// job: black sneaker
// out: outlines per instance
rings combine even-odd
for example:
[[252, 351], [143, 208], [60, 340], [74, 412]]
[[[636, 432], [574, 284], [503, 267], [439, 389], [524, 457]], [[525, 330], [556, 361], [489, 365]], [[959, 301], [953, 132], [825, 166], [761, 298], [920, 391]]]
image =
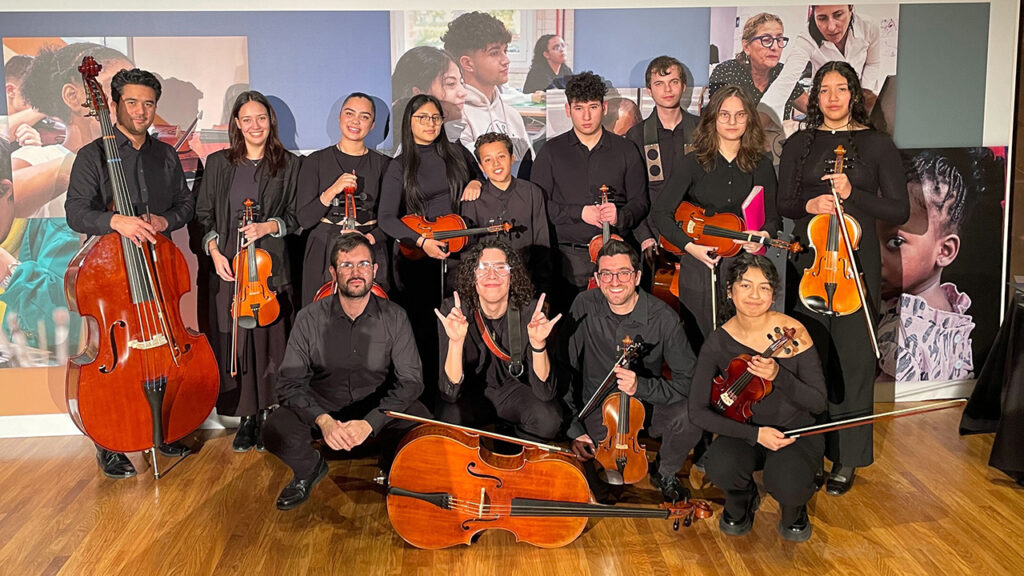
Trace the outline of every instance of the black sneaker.
[[778, 526], [778, 533], [786, 540], [794, 542], [805, 542], [810, 539], [812, 532], [812, 527], [809, 518], [806, 505], [803, 505], [796, 520], [788, 526], [784, 526], [781, 522]]
[[689, 500], [691, 494], [688, 488], [682, 486], [675, 475], [667, 477], [662, 476], [656, 469], [652, 469], [649, 474], [650, 482], [653, 487], [660, 490], [665, 501], [672, 503]]
[[137, 474], [136, 470], [131, 462], [125, 454], [106, 450], [97, 446], [97, 461], [102, 471], [106, 477], [113, 479], [122, 479], [132, 477]]
[[232, 448], [233, 452], [246, 452], [252, 449], [256, 444], [256, 434], [257, 416], [243, 416], [238, 427], [233, 441]]
[[312, 489], [318, 483], [327, 475], [328, 470], [328, 466], [323, 456], [318, 454], [319, 461], [313, 473], [310, 477], [300, 479], [295, 477], [285, 487], [280, 494], [276, 502], [277, 508], [281, 510], [290, 510], [304, 503], [309, 497]]
[[760, 496], [755, 487], [755, 492], [748, 504], [747, 510], [743, 517], [736, 519], [732, 518], [724, 509], [720, 517], [719, 528], [723, 533], [734, 536], [741, 536], [746, 534], [752, 529], [756, 510], [759, 508], [760, 500]]

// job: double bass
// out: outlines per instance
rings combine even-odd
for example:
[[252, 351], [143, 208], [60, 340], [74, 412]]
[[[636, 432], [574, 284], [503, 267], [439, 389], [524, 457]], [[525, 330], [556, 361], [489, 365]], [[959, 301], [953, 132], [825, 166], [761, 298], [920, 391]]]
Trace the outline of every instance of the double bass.
[[[66, 391], [69, 412], [78, 429], [106, 450], [121, 452], [151, 450], [155, 477], [159, 477], [154, 448], [162, 443], [177, 441], [197, 428], [213, 410], [219, 390], [218, 368], [211, 348], [205, 336], [184, 326], [179, 301], [191, 286], [187, 264], [180, 250], [166, 237], [157, 233], [155, 243], [144, 242], [139, 246], [115, 232], [90, 238], [73, 258], [65, 275], [65, 293], [69, 308], [86, 318], [88, 347], [67, 362]], [[113, 206], [119, 214], [137, 217], [119, 157], [105, 94], [96, 78], [102, 67], [91, 57], [85, 57], [80, 67], [88, 97], [87, 105], [99, 120], [103, 133], [102, 144], [113, 192]]]
[[[405, 541], [418, 548], [439, 549], [473, 542], [480, 533], [488, 529], [504, 530], [513, 533], [516, 540], [545, 548], [563, 547], [578, 538], [590, 517], [673, 519], [689, 527], [694, 519], [708, 518], [713, 514], [707, 502], [692, 499], [676, 504], [663, 503], [659, 508], [630, 508], [597, 504], [592, 495], [582, 468], [572, 453], [559, 448], [386, 411], [388, 415], [427, 423], [410, 431], [402, 440], [388, 477], [387, 510], [394, 529]], [[494, 454], [481, 445], [480, 436], [496, 437], [523, 446], [523, 450], [515, 455]]]

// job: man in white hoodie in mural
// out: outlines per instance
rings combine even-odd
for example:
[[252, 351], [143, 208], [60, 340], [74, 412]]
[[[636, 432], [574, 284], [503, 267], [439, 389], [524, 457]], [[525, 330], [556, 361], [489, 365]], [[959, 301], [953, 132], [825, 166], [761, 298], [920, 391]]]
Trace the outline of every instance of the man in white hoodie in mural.
[[511, 40], [511, 34], [502, 22], [490, 14], [469, 11], [449, 22], [447, 32], [441, 37], [445, 49], [455, 57], [462, 70], [467, 94], [463, 111], [463, 121], [465, 125], [458, 138], [470, 151], [474, 151], [476, 138], [485, 133], [494, 132], [506, 134], [514, 144], [515, 158], [520, 159], [512, 168], [519, 178], [528, 178], [528, 167], [532, 164], [533, 150], [522, 117], [502, 96], [502, 86], [507, 83], [510, 60], [507, 55], [508, 44]]

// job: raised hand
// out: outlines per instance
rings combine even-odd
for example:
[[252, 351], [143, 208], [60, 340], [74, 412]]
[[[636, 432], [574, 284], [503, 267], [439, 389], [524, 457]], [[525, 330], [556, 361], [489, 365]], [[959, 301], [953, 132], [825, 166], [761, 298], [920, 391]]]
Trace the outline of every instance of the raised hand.
[[546, 341], [550, 334], [554, 326], [562, 317], [561, 313], [549, 320], [543, 311], [543, 305], [547, 294], [542, 293], [538, 299], [535, 309], [527, 326], [528, 336], [530, 344], [533, 348], [540, 349], [545, 347]]
[[452, 343], [460, 343], [464, 341], [468, 330], [468, 322], [461, 309], [461, 304], [458, 292], [454, 292], [454, 305], [450, 312], [446, 316], [441, 313], [439, 309], [435, 308], [435, 312], [445, 330], [447, 336]]

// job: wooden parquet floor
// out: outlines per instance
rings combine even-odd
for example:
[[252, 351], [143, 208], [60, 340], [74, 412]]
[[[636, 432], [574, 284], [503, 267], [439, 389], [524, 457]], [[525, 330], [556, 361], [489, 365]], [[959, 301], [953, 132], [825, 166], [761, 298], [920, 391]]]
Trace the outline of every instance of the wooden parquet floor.
[[[785, 542], [777, 534], [778, 504], [766, 497], [750, 534], [736, 538], [718, 532], [721, 493], [710, 487], [703, 496], [716, 500], [715, 517], [674, 533], [668, 521], [640, 519], [592, 519], [582, 536], [566, 548], [546, 550], [515, 542], [510, 533], [486, 532], [474, 545], [438, 551], [418, 550], [404, 543], [391, 528], [384, 505], [383, 488], [370, 482], [377, 469], [372, 458], [331, 461], [330, 473], [301, 508], [285, 513], [274, 508], [275, 497], [290, 477], [289, 469], [267, 453], [232, 454], [230, 434], [197, 434], [202, 450], [156, 482], [138, 454], [131, 456], [141, 473], [134, 479], [109, 481], [97, 470], [90, 441], [81, 437], [0, 440], [0, 574], [7, 575], [243, 575], [501, 574], [506, 575], [648, 574], [753, 575], [761, 574], [1024, 575], [1024, 489], [987, 465], [992, 436], [958, 437], [959, 413], [955, 409], [876, 425], [876, 464], [859, 472], [853, 491], [838, 499], [819, 492], [810, 503], [814, 537], [804, 545]], [[659, 495], [645, 481], [624, 493], [625, 504], [656, 504]]]

